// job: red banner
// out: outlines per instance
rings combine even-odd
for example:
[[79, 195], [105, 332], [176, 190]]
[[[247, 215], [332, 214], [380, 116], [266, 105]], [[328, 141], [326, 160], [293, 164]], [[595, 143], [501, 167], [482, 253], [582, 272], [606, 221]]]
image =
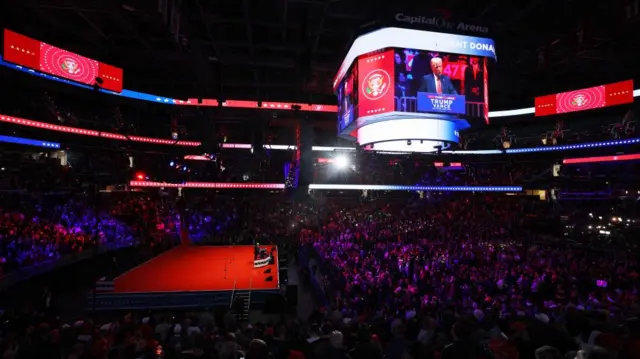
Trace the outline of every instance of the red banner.
[[3, 54], [4, 60], [20, 65], [35, 69], [39, 69], [40, 59], [40, 41], [35, 40], [20, 34], [18, 34], [6, 29], [4, 31], [4, 50]]
[[535, 116], [543, 116], [556, 114], [556, 95], [546, 95], [548, 96], [535, 97]]
[[633, 103], [633, 81], [629, 80], [616, 83], [604, 85], [539, 97], [535, 97], [535, 116], [545, 116], [549, 115], [582, 111], [629, 103]]
[[634, 99], [633, 98], [634, 85], [633, 80], [624, 81], [611, 84], [605, 85], [605, 90], [606, 106], [611, 106], [623, 104], [633, 103]]
[[394, 50], [389, 50], [385, 52], [358, 58], [358, 77], [360, 94], [358, 108], [358, 117], [362, 117], [394, 111], [395, 105], [394, 91], [395, 93], [393, 71], [394, 73]]
[[102, 80], [101, 88], [112, 91], [121, 92], [123, 88], [123, 70], [48, 44], [5, 29], [4, 34], [4, 60], [66, 79], [93, 86], [99, 76]]
[[99, 76], [103, 81], [102, 87], [116, 92], [121, 92], [123, 88], [123, 69], [117, 67], [102, 63], [100, 63], [99, 70]]

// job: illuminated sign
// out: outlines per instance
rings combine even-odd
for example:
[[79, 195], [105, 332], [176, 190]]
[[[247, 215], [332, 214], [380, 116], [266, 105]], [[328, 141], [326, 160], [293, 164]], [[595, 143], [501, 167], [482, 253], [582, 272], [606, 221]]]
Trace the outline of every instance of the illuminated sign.
[[123, 70], [48, 44], [5, 29], [4, 34], [4, 60], [11, 62], [47, 73], [51, 75], [88, 85], [93, 86], [98, 78], [102, 81], [98, 85], [105, 90], [121, 92], [123, 88]]
[[614, 162], [623, 161], [640, 160], [640, 154], [633, 154], [629, 155], [625, 155], [605, 156], [592, 157], [580, 158], [569, 158], [563, 160], [563, 164], [574, 164], [595, 163]]
[[99, 137], [116, 140], [139, 142], [162, 145], [193, 147], [197, 147], [201, 145], [201, 143], [197, 141], [178, 141], [171, 139], [154, 138], [138, 136], [127, 136], [116, 133], [104, 132], [93, 130], [74, 127], [57, 125], [10, 116], [2, 115], [0, 113], [0, 122], [3, 122], [18, 125], [53, 131], [63, 132], [72, 134]]
[[397, 13], [394, 17], [396, 21], [413, 25], [417, 24], [422, 25], [426, 25], [445, 31], [453, 31], [481, 33], [485, 34], [489, 33], [489, 28], [485, 26], [474, 25], [461, 22], [453, 22], [438, 16], [417, 16], [407, 15], [403, 13]]
[[541, 96], [535, 98], [535, 116], [544, 116], [582, 111], [624, 104], [632, 103], [634, 98], [633, 81], [629, 80], [620, 82], [588, 88], [564, 92], [552, 95]]
[[213, 189], [284, 189], [285, 187], [284, 183], [238, 183], [216, 182], [195, 182], [173, 183], [146, 181], [130, 181], [130, 187], [141, 187], [164, 188], [190, 188]]
[[387, 48], [400, 48], [427, 51], [450, 53], [497, 59], [494, 41], [491, 39], [479, 37], [433, 32], [390, 27], [385, 28], [362, 35], [355, 40], [344, 59], [333, 81], [334, 92], [358, 57]]

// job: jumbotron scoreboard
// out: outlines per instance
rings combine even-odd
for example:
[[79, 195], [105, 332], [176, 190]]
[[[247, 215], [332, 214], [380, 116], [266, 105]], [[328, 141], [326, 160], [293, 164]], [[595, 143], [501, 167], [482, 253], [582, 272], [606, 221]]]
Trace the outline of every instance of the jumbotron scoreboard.
[[379, 151], [418, 152], [431, 152], [447, 148], [453, 143], [458, 143], [460, 131], [470, 126], [467, 119], [481, 119], [488, 124], [489, 103], [488, 92], [488, 62], [497, 60], [494, 40], [486, 38], [390, 27], [380, 29], [361, 36], [354, 41], [334, 79], [333, 86], [338, 98], [338, 136], [356, 142], [361, 146]]

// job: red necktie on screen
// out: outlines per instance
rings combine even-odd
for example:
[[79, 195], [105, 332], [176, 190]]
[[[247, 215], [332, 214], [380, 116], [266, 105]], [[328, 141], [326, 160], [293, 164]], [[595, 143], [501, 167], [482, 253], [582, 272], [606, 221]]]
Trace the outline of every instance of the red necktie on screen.
[[442, 94], [442, 86], [440, 77], [437, 77], [436, 80], [436, 91], [438, 94]]

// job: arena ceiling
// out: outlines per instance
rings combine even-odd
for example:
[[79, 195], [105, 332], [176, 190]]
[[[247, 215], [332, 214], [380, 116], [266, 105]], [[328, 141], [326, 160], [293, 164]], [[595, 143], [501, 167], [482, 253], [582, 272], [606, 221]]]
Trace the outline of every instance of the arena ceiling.
[[446, 13], [458, 19], [487, 26], [496, 42], [499, 62], [491, 69], [491, 102], [494, 110], [530, 104], [532, 96], [629, 78], [640, 72], [634, 54], [639, 48], [637, 1], [595, 1], [591, 2], [530, 0], [511, 1], [493, 0], [468, 1], [456, 0], [447, 3], [451, 10], [435, 10], [436, 4], [415, 5], [408, 1], [394, 2], [375, 0], [107, 0], [4, 0], [1, 12], [7, 27], [26, 35], [125, 68], [125, 88], [179, 98], [191, 97], [226, 98], [327, 103], [335, 102], [331, 89], [331, 80], [353, 39], [361, 32], [379, 25], [399, 12], [418, 14]]

